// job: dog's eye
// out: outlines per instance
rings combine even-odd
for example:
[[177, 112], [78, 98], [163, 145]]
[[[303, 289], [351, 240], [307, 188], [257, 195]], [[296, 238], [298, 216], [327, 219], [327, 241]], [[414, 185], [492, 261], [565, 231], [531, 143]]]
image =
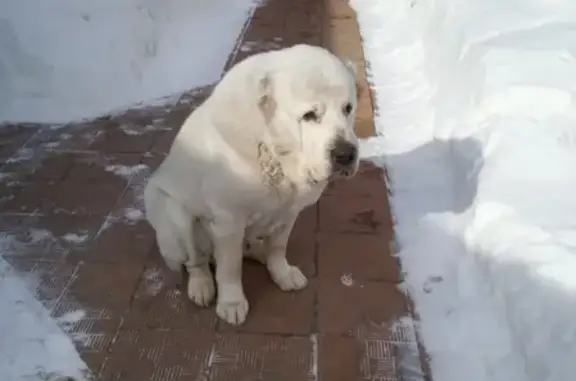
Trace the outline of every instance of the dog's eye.
[[315, 121], [313, 122], [318, 122], [319, 118], [317, 113], [313, 110], [306, 112], [302, 117], [303, 120], [308, 122]]
[[347, 117], [352, 111], [353, 107], [351, 103], [346, 103], [343, 107], [343, 112]]

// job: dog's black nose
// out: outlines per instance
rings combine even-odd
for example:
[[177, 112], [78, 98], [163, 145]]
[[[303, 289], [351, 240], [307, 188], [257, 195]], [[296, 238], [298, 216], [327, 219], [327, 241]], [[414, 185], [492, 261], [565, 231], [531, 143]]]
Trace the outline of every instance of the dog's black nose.
[[344, 167], [350, 166], [356, 162], [358, 154], [358, 151], [356, 146], [350, 142], [342, 138], [337, 138], [330, 153], [332, 163], [337, 166]]

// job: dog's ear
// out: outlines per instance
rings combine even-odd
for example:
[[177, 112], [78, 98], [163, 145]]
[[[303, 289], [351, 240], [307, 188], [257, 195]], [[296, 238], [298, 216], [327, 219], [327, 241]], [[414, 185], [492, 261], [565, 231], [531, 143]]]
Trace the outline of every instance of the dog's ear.
[[258, 84], [258, 93], [259, 97], [258, 104], [259, 108], [263, 115], [266, 122], [268, 123], [272, 118], [276, 108], [276, 104], [273, 93], [273, 83], [272, 79], [270, 75], [266, 74], [260, 80]]
[[358, 68], [356, 63], [350, 59], [348, 58], [341, 58], [342, 61], [351, 74], [355, 79], [356, 95], [357, 99], [360, 99], [361, 95], [363, 91], [363, 87], [359, 84], [357, 80], [357, 76]]
[[272, 125], [271, 121], [272, 121], [278, 105], [274, 93], [274, 78], [269, 74], [262, 77], [259, 82], [259, 99], [258, 106], [268, 128], [264, 132], [265, 136], [259, 137], [269, 144], [268, 149], [271, 149], [275, 155], [284, 156], [292, 152], [293, 138], [293, 131], [290, 129], [283, 128], [282, 125]]

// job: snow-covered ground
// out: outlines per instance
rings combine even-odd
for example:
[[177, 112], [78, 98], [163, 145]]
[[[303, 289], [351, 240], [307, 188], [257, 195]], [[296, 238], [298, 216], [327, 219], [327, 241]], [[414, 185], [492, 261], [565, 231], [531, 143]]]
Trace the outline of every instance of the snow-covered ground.
[[358, 15], [376, 96], [378, 137], [364, 143], [365, 155], [387, 165], [391, 176], [392, 200], [402, 267], [406, 274], [405, 288], [411, 293], [421, 320], [421, 334], [430, 356], [434, 381], [568, 381], [576, 378], [576, 108], [576, 1], [564, 0], [350, 0]]
[[0, 122], [64, 123], [73, 120], [91, 118], [141, 102], [147, 102], [195, 87], [211, 83], [218, 79], [253, 4], [254, 0], [53, 0], [49, 1], [27, 0], [0, 0]]
[[7, 381], [58, 381], [61, 376], [73, 377], [77, 381], [87, 380], [88, 368], [77, 352], [73, 342], [44, 307], [29, 290], [29, 286], [20, 277], [8, 262], [0, 257], [0, 380]]

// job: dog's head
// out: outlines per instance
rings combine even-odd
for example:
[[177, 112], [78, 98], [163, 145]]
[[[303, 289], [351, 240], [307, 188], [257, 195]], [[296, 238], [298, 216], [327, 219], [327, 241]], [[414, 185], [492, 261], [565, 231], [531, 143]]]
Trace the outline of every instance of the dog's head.
[[271, 141], [278, 156], [288, 158], [285, 162], [297, 162], [300, 169], [311, 182], [322, 182], [334, 176], [351, 177], [357, 172], [359, 159], [358, 150], [358, 141], [354, 131], [354, 124], [357, 101], [355, 74], [355, 69], [351, 63], [342, 60], [322, 48], [305, 45], [297, 45], [275, 53], [273, 69], [264, 76], [261, 82], [261, 90], [260, 107], [270, 131]]

